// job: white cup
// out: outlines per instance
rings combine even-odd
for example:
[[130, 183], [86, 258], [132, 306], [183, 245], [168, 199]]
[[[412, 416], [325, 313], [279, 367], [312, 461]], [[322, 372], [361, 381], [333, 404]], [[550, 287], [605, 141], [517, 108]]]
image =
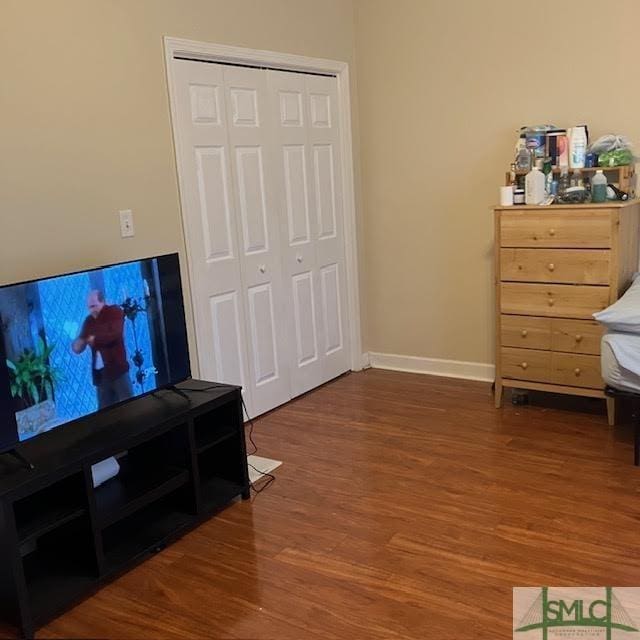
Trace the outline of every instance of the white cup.
[[513, 197], [513, 186], [501, 186], [500, 189], [500, 206], [510, 206], [514, 204]]

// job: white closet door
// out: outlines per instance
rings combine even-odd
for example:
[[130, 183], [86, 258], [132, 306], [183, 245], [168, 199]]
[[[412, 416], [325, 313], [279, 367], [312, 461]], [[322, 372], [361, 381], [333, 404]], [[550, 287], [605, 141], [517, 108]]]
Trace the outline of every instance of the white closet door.
[[345, 339], [347, 327], [342, 195], [336, 78], [269, 70], [269, 81], [274, 109], [277, 116], [277, 144], [280, 162], [278, 168], [281, 187], [282, 242], [283, 274], [292, 308], [289, 318], [292, 345], [289, 350], [292, 373], [292, 389], [294, 396], [303, 393], [349, 370], [348, 351]]
[[307, 130], [310, 116], [306, 96], [305, 75], [278, 71], [268, 71], [269, 83], [276, 124], [276, 164], [275, 169], [280, 189], [281, 234], [283, 277], [289, 302], [289, 311], [286, 320], [290, 339], [289, 354], [292, 373], [291, 386], [294, 397], [324, 383], [322, 366], [321, 341], [323, 331], [320, 301], [316, 249], [317, 225], [311, 169], [311, 149]]
[[348, 370], [345, 271], [339, 122], [336, 78], [180, 60], [176, 64], [176, 135], [200, 371], [205, 379], [243, 385], [250, 415], [259, 415]]
[[307, 129], [310, 142], [311, 169], [316, 221], [315, 236], [318, 276], [319, 297], [322, 319], [322, 330], [320, 338], [320, 351], [322, 358], [323, 381], [329, 380], [349, 370], [347, 314], [347, 293], [346, 282], [342, 168], [339, 124], [337, 79], [332, 77], [305, 75], [307, 105], [310, 117]]
[[247, 383], [252, 399], [252, 409], [254, 416], [267, 411], [291, 399], [288, 367], [286, 325], [283, 319], [287, 312], [282, 284], [277, 183], [273, 168], [274, 164], [273, 118], [267, 85], [267, 76], [264, 70], [226, 66], [223, 68], [227, 114], [227, 123], [237, 216], [237, 229], [245, 314], [244, 318], [247, 343], [248, 377]]
[[221, 66], [176, 59], [176, 124], [180, 132], [176, 153], [180, 168], [184, 225], [189, 254], [189, 267], [200, 374], [204, 379], [244, 386], [246, 404], [252, 406], [247, 363], [247, 339], [244, 323], [246, 301], [241, 280], [240, 249], [237, 240], [237, 223], [228, 139], [224, 78]]

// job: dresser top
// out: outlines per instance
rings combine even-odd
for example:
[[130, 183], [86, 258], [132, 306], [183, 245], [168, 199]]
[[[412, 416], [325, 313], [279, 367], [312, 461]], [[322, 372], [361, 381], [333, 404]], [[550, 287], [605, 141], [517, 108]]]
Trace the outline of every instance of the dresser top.
[[582, 211], [586, 211], [596, 209], [619, 209], [633, 206], [639, 203], [639, 199], [624, 201], [609, 201], [605, 203], [569, 204], [535, 205], [516, 205], [502, 206], [498, 205], [494, 207], [494, 211], [519, 210], [525, 210], [538, 211], [542, 212], [547, 210]]

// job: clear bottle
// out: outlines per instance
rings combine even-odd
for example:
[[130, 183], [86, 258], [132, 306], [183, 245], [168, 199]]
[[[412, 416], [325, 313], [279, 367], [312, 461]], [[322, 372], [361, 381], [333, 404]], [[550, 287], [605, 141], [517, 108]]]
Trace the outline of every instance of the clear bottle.
[[543, 172], [545, 176], [545, 190], [547, 195], [551, 194], [551, 184], [553, 180], [552, 162], [550, 157], [545, 157], [543, 165]]
[[515, 189], [517, 184], [517, 167], [516, 163], [512, 163], [510, 167], [509, 182], [513, 189]]
[[591, 181], [591, 188], [592, 202], [597, 203], [602, 203], [606, 201], [607, 197], [607, 179], [602, 170], [597, 170]]
[[570, 185], [572, 187], [577, 187], [584, 188], [584, 182], [582, 177], [582, 173], [579, 169], [575, 169], [572, 173]]
[[519, 139], [518, 143], [518, 147], [515, 160], [516, 169], [520, 171], [530, 171], [532, 164], [532, 156], [530, 150], [526, 146], [526, 139], [523, 134]]
[[558, 187], [558, 192], [561, 196], [565, 193], [570, 186], [569, 172], [567, 167], [562, 167]]

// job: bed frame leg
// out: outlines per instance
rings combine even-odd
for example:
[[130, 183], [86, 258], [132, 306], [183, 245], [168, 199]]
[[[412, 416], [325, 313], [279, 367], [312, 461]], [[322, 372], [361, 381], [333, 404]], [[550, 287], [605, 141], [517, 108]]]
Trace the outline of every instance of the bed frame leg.
[[501, 379], [496, 379], [494, 383], [494, 405], [496, 409], [501, 407], [502, 401], [503, 391], [503, 387]]
[[615, 421], [616, 417], [615, 415], [616, 411], [616, 407], [615, 398], [607, 397], [606, 400], [607, 415], [608, 421], [608, 425], [611, 427], [615, 426]]

